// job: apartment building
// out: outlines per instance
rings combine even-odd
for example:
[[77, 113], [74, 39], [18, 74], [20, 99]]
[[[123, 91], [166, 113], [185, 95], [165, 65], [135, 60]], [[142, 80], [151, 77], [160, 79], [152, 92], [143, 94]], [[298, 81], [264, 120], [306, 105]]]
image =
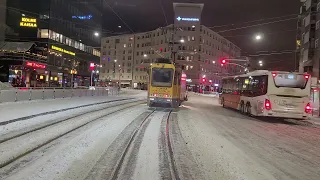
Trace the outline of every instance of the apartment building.
[[312, 76], [319, 78], [320, 68], [320, 53], [319, 49], [320, 27], [320, 0], [303, 0], [300, 9], [300, 14], [298, 20], [297, 48], [298, 52], [297, 53], [297, 58], [299, 62], [299, 72], [306, 72], [312, 74]]
[[136, 87], [146, 84], [148, 80], [148, 70], [151, 64], [158, 58], [162, 57], [174, 59], [178, 66], [183, 66], [188, 77], [187, 80], [190, 85], [200, 85], [202, 78], [206, 78], [208, 84], [219, 84], [220, 80], [222, 76], [242, 71], [238, 66], [221, 66], [220, 59], [224, 57], [229, 58], [236, 57], [240, 57], [240, 48], [207, 27], [201, 24], [201, 15], [203, 4], [185, 3], [174, 3], [175, 18], [174, 23], [165, 27], [161, 27], [151, 31], [141, 33], [108, 37], [102, 38], [101, 45], [101, 63], [102, 67], [100, 77], [101, 80], [114, 83], [121, 82], [121, 84]]

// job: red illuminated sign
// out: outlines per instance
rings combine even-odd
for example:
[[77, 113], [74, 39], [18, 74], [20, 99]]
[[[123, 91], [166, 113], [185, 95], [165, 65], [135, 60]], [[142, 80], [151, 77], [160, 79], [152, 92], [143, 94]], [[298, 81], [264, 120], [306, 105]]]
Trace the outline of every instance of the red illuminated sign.
[[33, 62], [26, 62], [26, 66], [30, 67], [35, 68], [45, 69], [46, 67], [46, 65], [41, 64]]
[[94, 63], [90, 63], [90, 70], [94, 70], [95, 64]]

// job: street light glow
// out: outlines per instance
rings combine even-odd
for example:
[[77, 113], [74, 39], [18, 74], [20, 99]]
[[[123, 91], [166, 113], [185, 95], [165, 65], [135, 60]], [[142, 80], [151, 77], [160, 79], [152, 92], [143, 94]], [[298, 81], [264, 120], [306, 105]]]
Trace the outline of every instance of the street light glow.
[[264, 63], [260, 60], [259, 63], [260, 64]]
[[97, 37], [100, 35], [98, 34], [100, 33], [96, 32], [93, 34]]
[[116, 58], [114, 61], [115, 62], [117, 62]]
[[181, 39], [180, 42], [183, 43], [186, 41], [183, 39]]
[[213, 61], [211, 62], [214, 64], [217, 62]]
[[254, 38], [256, 41], [259, 41], [263, 39], [263, 35], [261, 34], [256, 34]]
[[147, 57], [147, 54], [144, 54], [144, 57]]

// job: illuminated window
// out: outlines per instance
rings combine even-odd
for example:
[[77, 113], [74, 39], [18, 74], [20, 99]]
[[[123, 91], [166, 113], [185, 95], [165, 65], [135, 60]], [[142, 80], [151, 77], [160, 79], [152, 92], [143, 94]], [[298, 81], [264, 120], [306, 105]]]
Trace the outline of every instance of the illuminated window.
[[49, 38], [49, 33], [48, 29], [41, 29], [40, 32], [40, 38]]

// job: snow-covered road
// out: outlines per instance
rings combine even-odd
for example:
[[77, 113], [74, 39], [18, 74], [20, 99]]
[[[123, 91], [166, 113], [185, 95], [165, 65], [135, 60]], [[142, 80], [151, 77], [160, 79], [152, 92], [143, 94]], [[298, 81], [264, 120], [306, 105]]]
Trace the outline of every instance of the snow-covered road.
[[85, 107], [59, 113], [32, 118], [27, 121], [12, 122], [0, 126], [0, 162], [3, 166], [0, 170], [0, 179], [25, 180], [23, 179], [38, 180], [67, 179], [71, 180], [86, 179], [135, 179], [139, 180], [160, 179], [206, 179], [210, 180], [249, 179], [255, 180], [266, 179], [285, 179], [320, 180], [320, 128], [306, 124], [268, 120], [262, 120], [242, 115], [235, 111], [222, 108], [217, 102], [216, 98], [191, 95], [188, 102], [184, 102], [182, 107], [178, 109], [150, 108], [139, 99], [121, 101], [109, 104], [102, 104]]

